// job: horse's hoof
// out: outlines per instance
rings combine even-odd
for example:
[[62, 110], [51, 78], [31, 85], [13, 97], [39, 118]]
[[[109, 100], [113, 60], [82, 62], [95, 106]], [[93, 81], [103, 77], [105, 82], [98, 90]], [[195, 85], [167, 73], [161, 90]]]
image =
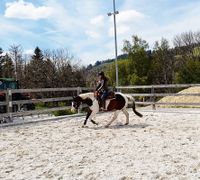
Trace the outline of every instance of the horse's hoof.
[[106, 125], [105, 128], [108, 128], [109, 126], [110, 125]]
[[123, 125], [128, 125], [130, 123], [126, 123]]
[[88, 126], [84, 125], [80, 126], [83, 128], [88, 128]]

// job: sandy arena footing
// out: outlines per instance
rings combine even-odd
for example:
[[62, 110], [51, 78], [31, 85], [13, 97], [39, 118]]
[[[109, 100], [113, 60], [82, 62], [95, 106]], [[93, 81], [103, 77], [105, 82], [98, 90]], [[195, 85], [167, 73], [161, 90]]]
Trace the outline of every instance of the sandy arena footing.
[[39, 123], [13, 127], [0, 128], [0, 179], [9, 180], [11, 179], [16, 180], [49, 179], [84, 180], [93, 179], [97, 180], [108, 179], [118, 180], [141, 179], [200, 179], [200, 113], [188, 113], [186, 108], [184, 113], [143, 112], [144, 118], [139, 118], [130, 111], [130, 124], [126, 126], [122, 126], [126, 119], [122, 113], [115, 122], [108, 128], [104, 128], [105, 124], [109, 121], [111, 115], [107, 114], [101, 114], [97, 116], [96, 121], [100, 123], [98, 127], [88, 122], [88, 128], [81, 128], [84, 117], [71, 118], [70, 120], [65, 120]]

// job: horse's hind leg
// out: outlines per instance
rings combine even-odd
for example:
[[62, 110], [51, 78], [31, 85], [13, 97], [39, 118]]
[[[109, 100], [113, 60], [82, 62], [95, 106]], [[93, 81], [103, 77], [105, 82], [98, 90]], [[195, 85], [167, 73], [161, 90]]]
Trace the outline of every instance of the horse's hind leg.
[[122, 110], [122, 111], [125, 115], [126, 117], [126, 121], [125, 125], [128, 125], [129, 123], [129, 114], [127, 110], [125, 109]]
[[116, 120], [117, 116], [118, 116], [120, 111], [115, 111], [113, 116], [110, 122], [105, 126], [106, 128], [110, 126], [113, 121]]

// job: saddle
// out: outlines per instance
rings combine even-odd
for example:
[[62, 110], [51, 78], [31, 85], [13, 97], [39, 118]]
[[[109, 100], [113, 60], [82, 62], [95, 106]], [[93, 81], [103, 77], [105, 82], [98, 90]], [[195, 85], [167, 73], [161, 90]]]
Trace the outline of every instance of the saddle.
[[111, 99], [115, 98], [115, 92], [114, 91], [110, 91], [109, 90], [108, 95], [106, 99], [107, 101], [107, 99]]
[[100, 108], [101, 106], [100, 110], [105, 111], [107, 110], [103, 108], [105, 108], [105, 107], [106, 100], [110, 100], [115, 98], [115, 92], [113, 91], [108, 91], [108, 94], [105, 100], [105, 101], [102, 101], [100, 97], [101, 97], [102, 93], [99, 93], [95, 92], [95, 96], [98, 101]]
[[[109, 91], [108, 93], [108, 97], [107, 95], [106, 100], [115, 98], [115, 92], [113, 91]], [[99, 93], [95, 92], [95, 97], [99, 100], [102, 94], [103, 93]]]

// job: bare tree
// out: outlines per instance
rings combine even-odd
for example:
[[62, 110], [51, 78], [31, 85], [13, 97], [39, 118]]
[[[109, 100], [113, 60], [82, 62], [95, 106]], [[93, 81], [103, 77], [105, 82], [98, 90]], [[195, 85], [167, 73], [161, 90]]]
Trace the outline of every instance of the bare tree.
[[53, 86], [60, 87], [65, 87], [76, 86], [85, 85], [85, 81], [84, 68], [81, 67], [79, 62], [81, 62], [75, 58], [74, 55], [71, 54], [68, 49], [55, 49], [53, 50], [45, 50], [44, 53], [44, 57], [52, 62], [51, 67], [53, 68], [53, 64], [54, 65], [54, 69], [53, 70], [52, 68], [52, 73], [57, 76], [55, 78], [54, 76]]
[[15, 76], [16, 80], [22, 81], [20, 80], [22, 80], [23, 72], [23, 60], [22, 58], [23, 50], [21, 45], [16, 45], [14, 44], [10, 46], [9, 51], [9, 55], [11, 58], [14, 64], [15, 70]]

